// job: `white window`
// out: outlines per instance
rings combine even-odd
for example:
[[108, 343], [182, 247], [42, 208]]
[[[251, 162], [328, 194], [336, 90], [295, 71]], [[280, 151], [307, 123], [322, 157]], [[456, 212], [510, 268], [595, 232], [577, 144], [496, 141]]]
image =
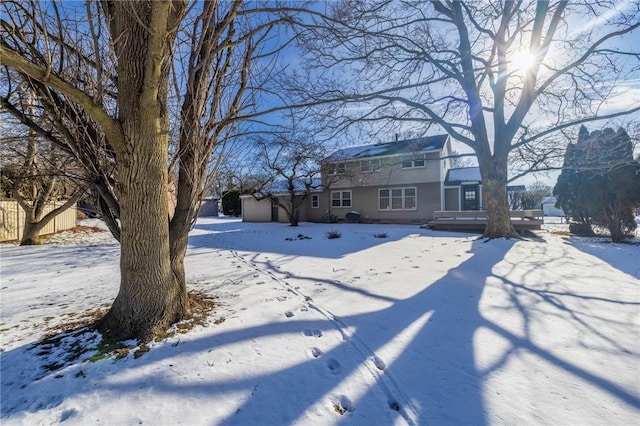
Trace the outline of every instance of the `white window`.
[[376, 172], [380, 171], [380, 159], [374, 159], [372, 160], [362, 160], [360, 163], [360, 171], [363, 173], [372, 172]]
[[404, 188], [390, 188], [379, 189], [379, 210], [417, 210], [417, 195], [415, 187], [406, 187]]
[[319, 208], [319, 195], [312, 195], [311, 200], [311, 207], [314, 208]]
[[352, 195], [351, 191], [332, 191], [331, 194], [331, 203], [332, 207], [340, 207], [347, 208], [352, 206]]
[[403, 169], [414, 168], [422, 168], [426, 166], [426, 162], [424, 158], [407, 158], [409, 159], [404, 159], [402, 162], [402, 167]]

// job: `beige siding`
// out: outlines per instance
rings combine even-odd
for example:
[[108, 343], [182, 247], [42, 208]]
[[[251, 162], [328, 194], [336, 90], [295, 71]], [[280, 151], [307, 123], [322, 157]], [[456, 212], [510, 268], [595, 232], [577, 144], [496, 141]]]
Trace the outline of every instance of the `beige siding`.
[[242, 213], [243, 221], [248, 222], [267, 222], [271, 221], [271, 203], [269, 199], [257, 200], [252, 197], [242, 197]]
[[[346, 213], [353, 210], [361, 214], [361, 220], [365, 222], [398, 223], [425, 223], [433, 218], [433, 212], [441, 210], [440, 198], [441, 200], [440, 186], [439, 182], [401, 185], [396, 184], [392, 185], [376, 187], [363, 187], [341, 188], [341, 190], [348, 189], [352, 191], [352, 206], [347, 208], [332, 207], [330, 212], [340, 220], [345, 218]], [[415, 210], [379, 210], [379, 188], [400, 188], [402, 187], [415, 187], [417, 191], [417, 205]], [[330, 196], [331, 189], [327, 193], [327, 203]]]
[[346, 166], [346, 173], [342, 175], [325, 176], [325, 185], [334, 188], [346, 188], [354, 186], [382, 186], [391, 184], [398, 185], [415, 184], [436, 182], [440, 182], [441, 178], [442, 161], [438, 155], [429, 155], [426, 160], [425, 167], [403, 169], [401, 164], [404, 157], [400, 156], [381, 158], [381, 164], [380, 171], [364, 173], [360, 171], [360, 161], [348, 162]]
[[[329, 211], [329, 191], [310, 194], [307, 200], [305, 200], [305, 207], [306, 205], [305, 215], [303, 220], [307, 221], [316, 222], [322, 222], [325, 220], [325, 216]], [[317, 208], [312, 208], [312, 196], [316, 194], [319, 198], [319, 204]]]
[[[0, 201], [0, 241], [21, 240], [24, 227], [25, 213], [16, 201]], [[54, 233], [73, 228], [77, 223], [76, 219], [77, 215], [76, 207], [73, 206], [58, 215], [46, 225], [40, 233], [40, 235], [45, 235]], [[64, 204], [64, 201], [57, 202], [48, 204], [45, 208], [45, 214]]]

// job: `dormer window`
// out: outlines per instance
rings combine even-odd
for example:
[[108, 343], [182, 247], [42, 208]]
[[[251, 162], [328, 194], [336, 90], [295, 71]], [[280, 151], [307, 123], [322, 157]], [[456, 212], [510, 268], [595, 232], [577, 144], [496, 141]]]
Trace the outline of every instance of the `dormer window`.
[[363, 173], [373, 172], [377, 172], [380, 171], [381, 163], [380, 164], [380, 159], [373, 159], [371, 160], [364, 160], [360, 161], [360, 171]]
[[333, 164], [329, 165], [328, 170], [328, 174], [331, 175], [345, 174], [346, 172], [346, 164], [344, 163], [335, 163], [337, 164]]
[[402, 168], [404, 169], [417, 168], [422, 168], [426, 166], [426, 162], [424, 158], [407, 158], [409, 159], [404, 159], [402, 162]]

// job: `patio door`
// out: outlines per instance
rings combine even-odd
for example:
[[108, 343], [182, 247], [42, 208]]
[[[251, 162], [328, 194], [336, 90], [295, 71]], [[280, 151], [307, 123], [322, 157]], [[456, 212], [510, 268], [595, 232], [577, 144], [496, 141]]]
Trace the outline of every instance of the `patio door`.
[[462, 210], [479, 210], [479, 185], [463, 185], [462, 188]]

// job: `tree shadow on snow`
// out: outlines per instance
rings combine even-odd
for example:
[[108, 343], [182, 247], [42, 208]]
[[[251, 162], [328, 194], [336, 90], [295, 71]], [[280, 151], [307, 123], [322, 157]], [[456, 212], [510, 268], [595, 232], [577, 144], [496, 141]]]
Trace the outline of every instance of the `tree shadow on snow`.
[[[450, 237], [458, 235], [470, 235], [462, 233], [445, 233], [421, 229], [416, 225], [362, 224], [332, 224], [301, 222], [299, 226], [293, 228], [287, 224], [276, 223], [217, 222], [197, 223], [189, 237], [189, 245], [191, 249], [229, 249], [237, 251], [272, 253], [294, 256], [310, 256], [324, 258], [340, 258], [346, 255], [368, 249], [374, 246], [400, 240], [410, 235], [431, 236], [446, 235]], [[336, 231], [342, 235], [338, 238], [332, 239], [327, 238], [327, 232]], [[375, 234], [385, 233], [385, 238], [376, 238]]]
[[637, 279], [640, 279], [640, 242], [637, 238], [621, 244], [615, 244], [606, 239], [572, 237], [570, 238], [565, 238], [565, 243], [585, 253], [598, 258], [604, 262], [621, 271]]
[[[156, 348], [138, 360], [128, 359], [113, 367], [92, 369], [87, 379], [125, 400], [127, 396], [151, 385], [156, 392], [165, 392], [177, 398], [206, 395], [219, 404], [240, 405], [221, 423], [225, 425], [303, 423], [310, 407], [321, 404], [344, 410], [344, 418], [336, 412], [336, 423], [343, 419], [356, 424], [396, 424], [400, 415], [409, 425], [434, 424], [484, 425], [489, 423], [485, 381], [497, 367], [480, 370], [473, 338], [479, 329], [486, 328], [500, 335], [509, 345], [499, 363], [504, 364], [511, 353], [524, 350], [631, 405], [640, 406], [638, 398], [611, 382], [537, 345], [524, 333], [515, 333], [502, 324], [487, 319], [480, 311], [479, 305], [490, 279], [501, 279], [504, 284], [516, 289], [520, 284], [496, 275], [494, 270], [516, 242], [496, 239], [487, 243], [477, 240], [471, 245], [472, 256], [415, 295], [402, 300], [387, 300], [388, 306], [377, 311], [336, 318], [329, 315], [323, 320], [305, 320], [301, 314], [289, 320], [217, 333], [192, 341]], [[308, 337], [310, 350], [306, 360], [278, 370], [211, 381], [207, 380], [180, 382], [168, 371], [174, 363], [189, 363], [189, 355], [228, 350], [229, 360], [210, 366], [224, 372], [224, 362], [239, 362], [232, 352], [235, 343], [253, 344], [264, 337], [290, 335]], [[45, 379], [28, 383], [24, 391], [30, 394], [22, 401], [5, 402], [4, 372], [13, 357], [24, 356], [25, 346], [3, 354], [3, 382], [2, 415], [50, 408], [62, 402], [54, 395], [42, 396], [42, 392], [50, 390]], [[367, 370], [373, 382], [362, 396], [349, 394], [349, 386], [343, 387], [350, 375]], [[140, 378], [133, 374], [131, 380], [107, 380], [110, 375], [157, 363], [159, 372], [152, 377]], [[315, 339], [337, 331], [343, 333], [343, 341], [324, 353], [313, 350]], [[380, 355], [391, 341], [400, 351], [393, 359], [385, 359]], [[70, 393], [96, 392], [86, 381], [83, 386], [72, 386]], [[516, 304], [522, 315], [527, 315], [530, 307]], [[376, 412], [368, 411], [365, 407], [377, 407]], [[314, 310], [313, 301], [308, 302], [309, 309]], [[345, 334], [346, 329], [353, 330], [352, 334]], [[549, 297], [545, 303], [554, 303]]]

